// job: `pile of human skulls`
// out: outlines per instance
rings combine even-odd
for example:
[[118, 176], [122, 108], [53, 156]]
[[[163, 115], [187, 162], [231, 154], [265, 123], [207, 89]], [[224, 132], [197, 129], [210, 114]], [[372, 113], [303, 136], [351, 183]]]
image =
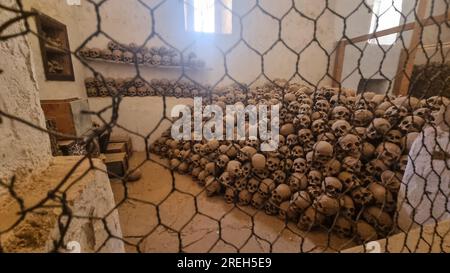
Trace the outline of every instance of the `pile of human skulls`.
[[85, 85], [88, 97], [103, 97], [112, 96], [119, 94], [122, 96], [137, 96], [141, 97], [148, 96], [172, 96], [178, 98], [206, 97], [208, 93], [205, 88], [190, 82], [182, 80], [178, 81], [165, 79], [154, 79], [148, 82], [140, 78], [114, 79], [114, 78], [97, 79], [93, 77], [85, 78]]
[[109, 61], [113, 61], [119, 63], [133, 63], [150, 65], [155, 66], [186, 66], [194, 68], [205, 68], [205, 62], [197, 58], [196, 54], [192, 52], [183, 58], [180, 55], [175, 49], [163, 46], [159, 47], [153, 47], [149, 48], [145, 46], [141, 47], [134, 43], [131, 43], [126, 46], [110, 41], [108, 44], [106, 49], [84, 47], [79, 51], [79, 55], [84, 58], [97, 59], [101, 59]]
[[432, 113], [440, 108], [444, 98], [436, 97], [422, 100], [412, 97], [396, 97], [366, 92], [357, 96], [353, 90], [329, 88], [314, 89], [298, 84], [289, 84], [279, 79], [275, 84], [270, 83], [250, 90], [246, 93], [236, 86], [214, 90], [213, 102], [223, 107], [227, 104], [246, 102], [253, 105], [265, 104], [272, 105], [281, 104], [280, 117], [280, 143], [277, 151], [261, 152], [258, 138], [242, 141], [179, 141], [171, 138], [169, 129], [150, 147], [152, 151], [170, 160], [170, 167], [175, 171], [192, 176], [205, 190], [209, 196], [222, 194], [227, 202], [245, 206], [250, 205], [257, 209], [264, 209], [267, 214], [276, 215], [287, 221], [295, 221], [300, 229], [307, 230], [322, 227], [340, 236], [362, 242], [388, 236], [395, 228], [393, 217], [396, 207], [396, 201], [404, 171], [408, 160], [408, 152], [413, 142], [425, 126], [432, 121]]

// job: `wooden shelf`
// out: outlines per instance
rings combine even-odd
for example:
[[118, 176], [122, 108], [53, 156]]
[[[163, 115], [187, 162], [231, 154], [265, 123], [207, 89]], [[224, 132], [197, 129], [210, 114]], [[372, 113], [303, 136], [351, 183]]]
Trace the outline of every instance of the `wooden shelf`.
[[[36, 19], [37, 31], [39, 35], [39, 40], [43, 65], [46, 78], [46, 80], [53, 81], [74, 81], [75, 79], [68, 37], [67, 27], [60, 22], [34, 9], [32, 10], [39, 15], [34, 18]], [[51, 43], [51, 38], [61, 40], [61, 46], [57, 46], [55, 43]]]
[[[120, 65], [135, 66], [135, 63], [127, 63], [122, 61], [118, 62], [110, 60], [108, 60], [100, 58], [91, 58], [79, 57], [87, 61], [93, 62], [106, 63], [116, 64]], [[143, 67], [161, 69], [169, 69], [167, 70], [173, 69], [177, 69], [182, 70], [183, 66], [163, 65], [140, 64], [138, 64], [138, 65], [139, 67]], [[188, 66], [184, 66], [185, 70], [202, 71], [210, 71], [213, 69], [209, 68], [197, 68]]]
[[51, 53], [64, 54], [68, 54], [68, 50], [66, 49], [61, 48], [49, 45], [45, 45], [45, 50]]

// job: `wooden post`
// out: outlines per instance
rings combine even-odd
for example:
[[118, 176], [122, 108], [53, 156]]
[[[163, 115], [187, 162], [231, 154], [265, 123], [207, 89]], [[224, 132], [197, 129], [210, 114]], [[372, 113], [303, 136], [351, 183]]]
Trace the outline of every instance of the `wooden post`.
[[409, 88], [410, 82], [410, 78], [412, 74], [414, 66], [417, 51], [420, 41], [421, 33], [426, 24], [423, 24], [427, 7], [428, 7], [429, 0], [419, 0], [416, 22], [414, 25], [413, 32], [411, 38], [410, 44], [408, 49], [404, 49], [401, 53], [399, 58], [399, 62], [397, 70], [397, 76], [394, 85], [394, 93], [397, 95], [407, 95]]

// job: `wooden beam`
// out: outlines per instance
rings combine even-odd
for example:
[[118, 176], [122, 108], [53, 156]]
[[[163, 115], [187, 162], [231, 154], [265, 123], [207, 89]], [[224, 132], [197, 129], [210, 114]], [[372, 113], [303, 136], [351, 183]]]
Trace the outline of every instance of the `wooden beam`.
[[[343, 68], [344, 64], [345, 50], [346, 46], [353, 43], [367, 42], [368, 40], [393, 34], [413, 30], [417, 26], [418, 22], [412, 22], [396, 27], [364, 35], [349, 39], [342, 40], [338, 42], [337, 47], [333, 72], [333, 76], [335, 80], [333, 82], [333, 87], [338, 87], [342, 79]], [[424, 20], [419, 20], [420, 24], [424, 27], [434, 25], [442, 24], [450, 20], [450, 12], [441, 15], [428, 18]], [[404, 64], [407, 58], [406, 57], [407, 55], [404, 51], [400, 57], [402, 65], [400, 70], [403, 70]], [[399, 90], [399, 85], [398, 88], [393, 90]]]
[[418, 22], [415, 22], [413, 31], [408, 49], [403, 50], [400, 55], [397, 71], [397, 76], [394, 85], [394, 93], [397, 95], [407, 95], [409, 88], [410, 82], [410, 78], [412, 74], [414, 66], [418, 46], [417, 46], [420, 42], [421, 34], [425, 26], [419, 22], [426, 21], [421, 19], [425, 17], [426, 10], [429, 4], [429, 0], [418, 0], [420, 1], [418, 6], [417, 15]]
[[334, 87], [339, 87], [341, 83], [344, 63], [345, 57], [345, 52], [346, 46], [345, 42], [341, 41], [339, 42], [338, 43], [335, 58], [333, 77], [334, 79], [332, 85]]
[[[413, 30], [418, 22], [412, 22], [410, 23], [404, 24], [400, 26], [376, 32], [369, 34], [358, 36], [354, 38], [343, 40], [342, 41], [347, 45], [352, 43], [356, 43], [368, 41], [368, 40], [385, 36], [397, 33], [402, 32]], [[425, 27], [432, 25], [442, 24], [450, 20], [450, 12], [437, 16], [431, 17], [424, 20], [420, 20], [421, 25]]]

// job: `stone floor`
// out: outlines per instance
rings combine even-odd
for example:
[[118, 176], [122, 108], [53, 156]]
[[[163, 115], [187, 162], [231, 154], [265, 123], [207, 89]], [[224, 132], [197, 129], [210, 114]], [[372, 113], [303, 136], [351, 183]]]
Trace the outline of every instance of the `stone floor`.
[[193, 181], [191, 177], [177, 174], [172, 175], [170, 171], [166, 169], [167, 162], [151, 154], [152, 161], [145, 160], [145, 153], [135, 153], [129, 163], [133, 167], [140, 165], [144, 175], [138, 182], [130, 183], [125, 186], [120, 181], [113, 181], [112, 185], [119, 212], [124, 238], [128, 244], [126, 248], [128, 252], [207, 252], [231, 253], [236, 252], [332, 252], [347, 249], [354, 246], [354, 243], [320, 231], [305, 233], [299, 230], [294, 223], [286, 224], [276, 217], [267, 215], [262, 211], [258, 211], [250, 207], [241, 207], [226, 203], [221, 196], [207, 197], [203, 188]]

